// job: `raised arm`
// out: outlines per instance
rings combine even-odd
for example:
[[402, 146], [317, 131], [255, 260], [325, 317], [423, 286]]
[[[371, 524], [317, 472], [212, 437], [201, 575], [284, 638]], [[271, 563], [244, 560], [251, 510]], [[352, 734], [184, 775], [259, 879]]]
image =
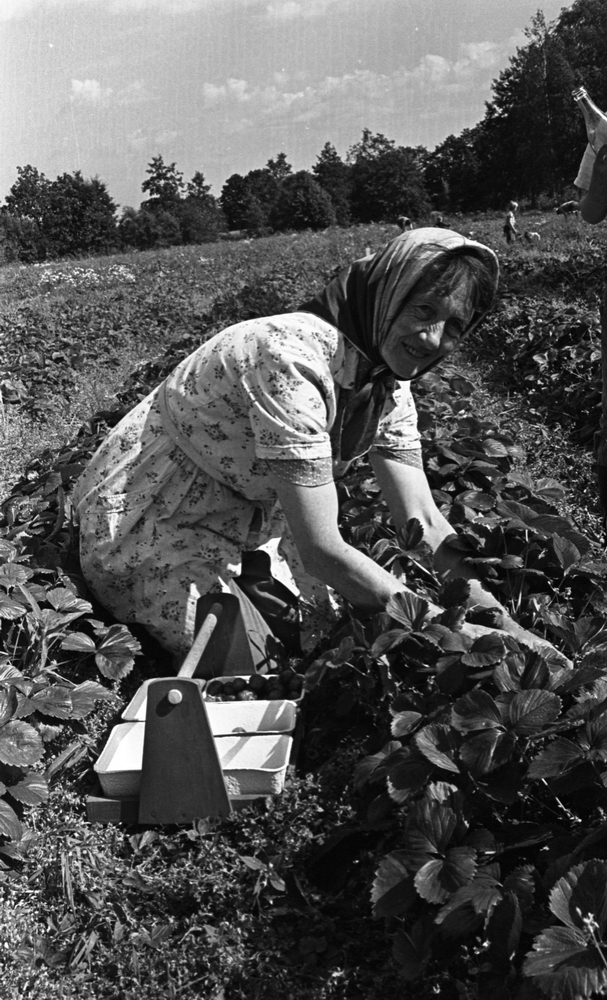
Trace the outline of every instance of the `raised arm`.
[[391, 512], [396, 529], [404, 527], [411, 518], [418, 518], [424, 530], [424, 537], [434, 552], [435, 565], [439, 578], [444, 580], [456, 577], [462, 577], [468, 580], [471, 588], [470, 605], [494, 609], [500, 613], [499, 628], [523, 643], [544, 652], [554, 650], [550, 643], [525, 629], [514, 621], [500, 602], [484, 588], [471, 567], [463, 562], [463, 554], [448, 544], [446, 540], [455, 531], [436, 506], [424, 470], [385, 457], [379, 453], [371, 453], [370, 457], [379, 486]]
[[307, 573], [334, 589], [356, 607], [370, 612], [383, 610], [391, 595], [404, 589], [404, 585], [375, 562], [345, 542], [338, 528], [338, 499], [334, 481], [317, 486], [302, 486], [274, 476], [273, 483], [304, 567]]
[[411, 518], [418, 518], [424, 531], [424, 539], [430, 546], [434, 553], [435, 567], [440, 579], [445, 580], [452, 577], [463, 577], [471, 582], [471, 603], [504, 611], [503, 606], [484, 588], [476, 577], [472, 568], [463, 562], [463, 554], [446, 543], [446, 539], [454, 534], [454, 529], [440, 512], [434, 501], [426, 475], [422, 469], [393, 460], [378, 453], [371, 453], [370, 458], [379, 486], [390, 510], [396, 529], [403, 529]]
[[592, 171], [590, 186], [580, 199], [580, 210], [583, 220], [590, 224], [596, 224], [604, 220], [607, 216], [607, 143], [597, 153]]

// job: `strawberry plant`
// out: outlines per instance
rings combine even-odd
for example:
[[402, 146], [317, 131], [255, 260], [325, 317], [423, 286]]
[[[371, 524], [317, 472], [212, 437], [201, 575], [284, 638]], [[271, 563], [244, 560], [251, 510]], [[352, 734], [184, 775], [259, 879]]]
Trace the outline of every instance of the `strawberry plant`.
[[[30, 566], [23, 542], [8, 532], [0, 540], [0, 858], [20, 860], [27, 845], [22, 822], [23, 806], [32, 806], [48, 801], [49, 778], [58, 768], [57, 762], [49, 764], [49, 759], [65, 739], [65, 727], [76, 726], [94, 710], [99, 701], [113, 701], [115, 696], [107, 687], [88, 676], [87, 661], [93, 661], [102, 677], [114, 681], [123, 678], [132, 668], [139, 646], [123, 625], [106, 625], [93, 617], [91, 603], [79, 597], [68, 577], [58, 570], [36, 570]], [[61, 752], [72, 757], [83, 750], [77, 741]]]
[[[511, 438], [467, 412], [463, 381], [433, 374], [416, 387], [421, 425], [425, 432], [428, 475], [438, 502], [458, 529], [458, 543], [487, 584], [525, 626], [554, 640], [570, 660], [528, 650], [503, 633], [469, 634], [469, 622], [492, 626], [491, 614], [467, 611], [468, 586], [462, 579], [441, 587], [434, 576], [431, 556], [416, 522], [398, 539], [371, 480], [355, 473], [343, 486], [344, 526], [350, 541], [415, 581], [418, 596], [397, 595], [384, 614], [363, 628], [355, 621], [341, 629], [339, 645], [325, 651], [307, 670], [307, 688], [324, 687], [326, 700], [341, 705], [359, 713], [361, 703], [376, 702], [367, 723], [388, 741], [359, 764], [354, 779], [359, 798], [359, 830], [381, 831], [382, 847], [371, 894], [374, 915], [385, 922], [403, 978], [413, 981], [473, 954], [478, 997], [523, 996], [529, 976], [553, 996], [589, 997], [603, 982], [605, 864], [596, 859], [607, 855], [607, 753], [602, 746], [607, 732], [607, 632], [604, 591], [605, 567], [597, 547], [552, 505], [561, 490], [552, 480], [535, 484], [511, 467], [520, 453]], [[552, 931], [551, 888], [580, 862], [591, 866], [597, 880], [597, 900], [567, 932]], [[428, 616], [429, 600], [445, 609], [438, 616]], [[387, 707], [389, 724], [382, 725], [381, 703]]]

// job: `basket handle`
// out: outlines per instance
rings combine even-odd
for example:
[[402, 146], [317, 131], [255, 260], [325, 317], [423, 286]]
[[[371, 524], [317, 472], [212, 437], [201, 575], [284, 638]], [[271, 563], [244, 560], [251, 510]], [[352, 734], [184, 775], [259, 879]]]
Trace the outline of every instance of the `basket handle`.
[[193, 677], [201, 656], [205, 649], [211, 637], [221, 615], [223, 611], [222, 605], [217, 601], [210, 608], [178, 673], [179, 677], [189, 678]]

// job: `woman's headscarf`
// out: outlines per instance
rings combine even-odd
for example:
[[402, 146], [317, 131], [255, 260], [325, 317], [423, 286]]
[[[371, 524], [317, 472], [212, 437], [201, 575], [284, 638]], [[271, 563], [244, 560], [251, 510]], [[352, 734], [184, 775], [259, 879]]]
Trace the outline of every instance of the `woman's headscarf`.
[[[372, 444], [387, 396], [394, 389], [395, 377], [382, 358], [381, 351], [394, 321], [399, 315], [405, 302], [428, 267], [446, 250], [464, 245], [473, 247], [485, 263], [497, 286], [499, 269], [496, 255], [487, 247], [450, 230], [427, 227], [403, 233], [373, 255], [355, 261], [336, 275], [316, 297], [299, 307], [301, 311], [311, 312], [335, 326], [361, 354], [354, 389], [340, 391], [338, 411], [331, 435], [334, 454], [345, 461], [365, 453]], [[465, 333], [476, 327], [484, 314], [475, 314]]]

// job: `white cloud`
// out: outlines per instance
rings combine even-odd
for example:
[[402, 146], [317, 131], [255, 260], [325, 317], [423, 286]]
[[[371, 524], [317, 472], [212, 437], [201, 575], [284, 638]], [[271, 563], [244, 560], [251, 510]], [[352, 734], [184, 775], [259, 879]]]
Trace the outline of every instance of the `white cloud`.
[[291, 113], [296, 105], [299, 112], [309, 117], [329, 103], [338, 100], [360, 101], [366, 104], [420, 100], [424, 103], [432, 103], [445, 94], [472, 91], [476, 87], [487, 87], [497, 66], [505, 62], [515, 40], [510, 38], [506, 43], [481, 42], [461, 44], [457, 58], [450, 60], [438, 54], [427, 54], [412, 68], [401, 67], [389, 75], [369, 70], [358, 70], [339, 76], [328, 76], [315, 83], [288, 90], [289, 76], [283, 71], [272, 74], [272, 85], [254, 86], [244, 80], [231, 78], [222, 84], [205, 83], [203, 88], [204, 100], [206, 108], [245, 102], [261, 114], [274, 115], [284, 111]]
[[38, 0], [2, 0], [0, 7], [0, 21], [5, 21], [14, 20], [18, 18], [26, 16], [38, 4]]
[[339, 4], [343, 7], [350, 6], [356, 3], [359, 8], [362, 0], [272, 0], [266, 7], [266, 13], [270, 19], [287, 21], [302, 18], [309, 19], [319, 17], [325, 14], [329, 7]]
[[137, 80], [122, 89], [116, 93], [116, 102], [122, 105], [139, 104], [147, 99], [147, 93], [143, 81]]
[[[275, 72], [267, 86], [256, 86], [243, 79], [230, 79], [220, 84], [206, 83], [203, 88], [204, 104], [208, 114], [215, 115], [214, 121], [218, 130], [227, 133], [254, 128], [291, 130], [294, 126], [322, 121], [334, 123], [334, 128], [344, 133], [358, 127], [367, 126], [396, 136], [398, 142], [411, 143], [410, 122], [424, 122], [422, 134], [431, 128], [434, 133], [438, 121], [452, 122], [455, 130], [460, 117], [478, 105], [480, 120], [483, 112], [483, 101], [490, 98], [490, 85], [497, 68], [505, 63], [517, 40], [513, 38], [504, 43], [480, 42], [461, 44], [454, 59], [431, 53], [425, 55], [412, 67], [403, 66], [388, 74], [362, 69], [304, 84], [298, 78], [298, 87], [284, 72]], [[416, 138], [415, 142], [430, 143], [432, 139]]]
[[268, 5], [267, 10], [268, 15], [272, 18], [284, 20], [289, 20], [302, 16], [303, 11], [302, 4], [291, 0], [283, 0], [283, 2], [277, 3], [272, 3]]
[[71, 79], [71, 96], [72, 100], [83, 102], [96, 104], [105, 101], [112, 92], [112, 88], [102, 88], [100, 83], [96, 80], [90, 79], [81, 80]]
[[245, 80], [233, 78], [228, 78], [227, 91], [228, 95], [234, 98], [237, 102], [242, 103], [250, 101], [252, 96], [251, 90]]
[[104, 8], [111, 13], [118, 14], [135, 10], [151, 9], [163, 10], [169, 13], [186, 13], [197, 10], [221, 7], [229, 3], [241, 6], [255, 4], [259, 4], [260, 0], [0, 0], [0, 21], [8, 21], [26, 17], [29, 14], [42, 8], [48, 10], [88, 5], [96, 5]]
[[504, 44], [487, 41], [476, 43], [462, 43], [460, 47], [464, 58], [475, 64], [484, 68], [491, 68], [502, 62], [505, 54], [511, 47], [512, 40]]

